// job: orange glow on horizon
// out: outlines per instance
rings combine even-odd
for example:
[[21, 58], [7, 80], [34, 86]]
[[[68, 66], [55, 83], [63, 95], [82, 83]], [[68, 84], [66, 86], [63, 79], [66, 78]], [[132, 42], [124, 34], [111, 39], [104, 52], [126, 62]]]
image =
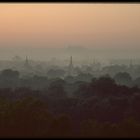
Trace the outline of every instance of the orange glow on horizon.
[[80, 44], [89, 46], [93, 46], [93, 44], [100, 42], [106, 43], [120, 41], [130, 41], [134, 42], [135, 41], [139, 43], [140, 29], [140, 4], [59, 4], [54, 4], [49, 3], [39, 4], [40, 3], [30, 4], [23, 3], [19, 4], [1, 3], [0, 6], [0, 43], [5, 44], [8, 42], [9, 44], [13, 45], [17, 43], [45, 45], [50, 44], [53, 46], [61, 46], [69, 44]]

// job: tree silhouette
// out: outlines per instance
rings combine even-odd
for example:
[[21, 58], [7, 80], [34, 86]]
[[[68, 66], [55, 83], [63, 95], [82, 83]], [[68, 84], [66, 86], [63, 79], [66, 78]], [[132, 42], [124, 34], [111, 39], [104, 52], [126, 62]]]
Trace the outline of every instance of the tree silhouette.
[[0, 77], [0, 81], [1, 87], [12, 87], [13, 88], [19, 85], [19, 72], [11, 69], [6, 69], [2, 71], [1, 72]]
[[121, 72], [117, 73], [114, 77], [114, 78], [117, 83], [117, 84], [130, 86], [132, 79], [129, 73], [125, 72]]

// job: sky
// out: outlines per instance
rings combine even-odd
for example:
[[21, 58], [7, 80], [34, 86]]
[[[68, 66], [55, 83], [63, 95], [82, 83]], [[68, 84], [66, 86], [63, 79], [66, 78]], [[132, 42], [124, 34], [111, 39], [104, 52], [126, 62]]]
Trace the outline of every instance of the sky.
[[[71, 46], [75, 46], [84, 47], [92, 49], [96, 49], [105, 51], [108, 47], [110, 51], [117, 48], [125, 50], [124, 52], [128, 50], [138, 53], [140, 46], [140, 4], [116, 4], [86, 3], [48, 3], [0, 3], [0, 56], [2, 52], [4, 57], [14, 55], [14, 52], [21, 53], [30, 55], [32, 54], [28, 52], [34, 52], [37, 50], [34, 56], [37, 55], [38, 49], [45, 48], [59, 48]], [[41, 55], [41, 49], [40, 51], [40, 57]]]

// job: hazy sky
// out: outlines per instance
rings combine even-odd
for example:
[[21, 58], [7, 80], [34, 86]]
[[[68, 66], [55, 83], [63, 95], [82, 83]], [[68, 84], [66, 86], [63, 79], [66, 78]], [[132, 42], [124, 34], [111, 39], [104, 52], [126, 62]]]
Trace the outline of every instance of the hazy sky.
[[[41, 3], [43, 4], [35, 3], [19, 3], [1, 3], [0, 6], [0, 59], [13, 57], [15, 55], [21, 55], [24, 57], [27, 55], [32, 58], [41, 59], [46, 59], [46, 57], [57, 57], [59, 56], [69, 58], [70, 54], [76, 57], [81, 56], [84, 58], [91, 58], [95, 56], [103, 58], [112, 57], [139, 57], [140, 51], [140, 4], [102, 4], [92, 3], [88, 4], [84, 3], [79, 4], [71, 3]], [[49, 51], [43, 48], [60, 48], [71, 46], [75, 46], [91, 48], [96, 49], [92, 51], [74, 48], [72, 50], [65, 50], [57, 49]], [[118, 49], [117, 51], [114, 49]]]
[[83, 3], [79, 4], [61, 3], [41, 3], [43, 4], [35, 3], [27, 4], [23, 3], [17, 4], [11, 3], [0, 3], [0, 48], [7, 47], [16, 47], [20, 48], [31, 47], [66, 47], [70, 45], [75, 45], [87, 47], [98, 48], [108, 47], [115, 48], [139, 48], [140, 46], [140, 4], [97, 4], [93, 3], [87, 4]]

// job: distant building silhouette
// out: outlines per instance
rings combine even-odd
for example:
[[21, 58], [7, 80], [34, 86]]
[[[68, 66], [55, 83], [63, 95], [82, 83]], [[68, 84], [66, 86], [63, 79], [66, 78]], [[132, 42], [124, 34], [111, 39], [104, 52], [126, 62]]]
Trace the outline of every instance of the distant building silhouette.
[[29, 62], [29, 58], [28, 60], [27, 55], [24, 63], [24, 70], [27, 72], [32, 72], [33, 70], [31, 64]]
[[96, 71], [100, 70], [101, 66], [101, 65], [94, 57], [93, 62], [91, 65], [92, 69]]
[[28, 57], [27, 59], [27, 55], [25, 61], [24, 67], [25, 65], [25, 68], [29, 68], [30, 67]]
[[11, 59], [15, 62], [21, 62], [22, 58], [19, 56], [17, 55], [15, 56]]
[[69, 64], [68, 69], [68, 75], [71, 76], [73, 75], [73, 70], [74, 70], [72, 57], [71, 55]]

